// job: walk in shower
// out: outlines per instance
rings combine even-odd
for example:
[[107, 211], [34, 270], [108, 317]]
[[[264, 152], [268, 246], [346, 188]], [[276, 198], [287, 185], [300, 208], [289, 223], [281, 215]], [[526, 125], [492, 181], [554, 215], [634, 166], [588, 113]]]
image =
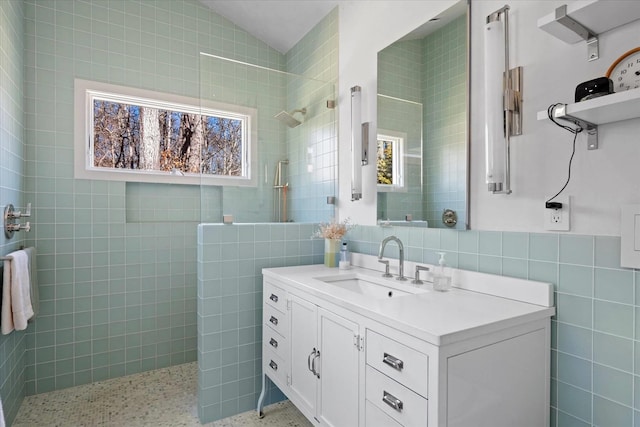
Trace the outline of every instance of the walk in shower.
[[202, 53], [200, 57], [200, 97], [203, 108], [209, 105], [249, 108], [255, 110], [255, 122], [251, 121], [244, 129], [252, 138], [243, 139], [243, 154], [237, 156], [237, 161], [246, 162], [247, 185], [208, 185], [206, 173], [202, 174], [201, 189], [201, 223], [223, 222], [223, 215], [231, 215], [235, 223], [286, 222], [313, 222], [326, 221], [334, 216], [334, 205], [327, 203], [327, 197], [337, 195], [337, 134], [334, 84], [298, 75]]
[[[198, 412], [201, 422], [205, 423], [255, 407], [260, 389], [261, 379], [262, 267], [322, 263], [323, 240], [311, 238], [317, 223], [329, 221], [334, 215], [334, 205], [326, 203], [337, 195], [337, 119], [335, 87], [332, 83], [206, 54], [200, 54], [200, 94], [202, 115], [209, 108], [241, 109], [248, 114], [238, 118], [236, 138], [227, 140], [236, 151], [217, 154], [205, 150], [203, 170], [216, 171], [217, 165], [236, 161], [234, 180], [240, 175], [241, 185], [212, 185], [212, 177], [202, 172], [199, 189], [201, 213], [198, 229]], [[274, 385], [268, 389], [266, 402], [277, 402], [285, 397]]]

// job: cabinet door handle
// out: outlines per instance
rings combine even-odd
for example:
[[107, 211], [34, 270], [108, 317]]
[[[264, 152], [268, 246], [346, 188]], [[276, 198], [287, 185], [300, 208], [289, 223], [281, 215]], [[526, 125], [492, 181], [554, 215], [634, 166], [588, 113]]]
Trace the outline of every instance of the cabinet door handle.
[[277, 348], [278, 346], [278, 342], [273, 338], [271, 338], [269, 342], [269, 343], [272, 347]]
[[274, 294], [272, 294], [271, 293], [270, 298], [274, 303], [277, 303], [278, 301], [278, 296]]
[[308, 359], [308, 368], [315, 376], [315, 372], [312, 368], [311, 359], [312, 361], [312, 356], [313, 356], [315, 360], [316, 349], [314, 348], [312, 352], [309, 354]]
[[313, 372], [317, 378], [320, 378], [320, 373], [316, 368], [316, 359], [319, 359], [320, 357], [320, 352], [321, 351], [317, 350], [315, 355], [312, 361], [312, 364]]
[[383, 362], [384, 363], [401, 372], [404, 366], [404, 365], [403, 361], [387, 353], [384, 353]]
[[385, 391], [383, 391], [383, 399], [382, 397], [383, 402], [395, 410], [399, 412], [402, 412], [403, 408], [403, 402], [399, 399], [389, 393]]
[[275, 363], [272, 359], [269, 364], [269, 365], [273, 370], [277, 371], [278, 367], [277, 363]]
[[277, 326], [278, 324], [278, 319], [273, 316], [271, 316], [269, 320], [271, 323]]

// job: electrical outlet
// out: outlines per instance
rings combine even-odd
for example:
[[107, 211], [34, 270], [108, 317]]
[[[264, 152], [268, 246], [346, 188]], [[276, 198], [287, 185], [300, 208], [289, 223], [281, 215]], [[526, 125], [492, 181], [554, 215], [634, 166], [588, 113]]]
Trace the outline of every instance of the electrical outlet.
[[544, 212], [544, 229], [551, 231], [570, 231], [570, 196], [558, 196], [552, 201], [562, 203], [562, 208], [557, 209], [547, 208], [545, 207], [543, 202]]

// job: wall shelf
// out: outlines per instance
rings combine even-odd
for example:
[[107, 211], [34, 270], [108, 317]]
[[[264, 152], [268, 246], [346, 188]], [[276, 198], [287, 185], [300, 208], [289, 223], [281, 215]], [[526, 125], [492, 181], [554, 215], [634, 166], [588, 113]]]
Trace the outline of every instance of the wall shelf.
[[[568, 115], [594, 124], [599, 125], [631, 119], [640, 118], [640, 87], [626, 91], [603, 96], [585, 101], [571, 104], [567, 104], [564, 114], [557, 110], [555, 118], [562, 118]], [[547, 110], [536, 113], [538, 120], [543, 120], [548, 119]]]
[[[588, 145], [589, 149], [597, 149], [597, 126], [631, 119], [640, 118], [640, 88], [636, 88], [621, 92], [603, 96], [585, 101], [571, 104], [566, 104], [564, 108], [556, 108], [554, 114], [554, 118], [566, 120], [579, 124], [586, 129], [589, 136], [589, 140]], [[537, 112], [537, 120], [548, 120], [547, 110]]]
[[607, 1], [599, 0], [588, 0], [561, 6], [538, 20], [538, 27], [544, 31], [567, 43], [572, 44], [585, 40], [588, 46], [588, 60], [598, 59], [598, 35], [605, 32], [634, 21], [640, 19], [640, 1], [625, 2], [624, 8]]
[[[600, 34], [633, 21], [640, 19], [640, 2], [633, 1], [625, 2], [624, 8], [610, 3], [610, 2], [598, 0], [592, 0], [585, 2], [575, 2], [567, 6], [567, 14], [574, 20], [579, 22], [596, 34]], [[552, 35], [569, 44], [573, 44], [583, 40], [579, 35], [555, 23], [555, 11], [538, 20], [538, 27]]]

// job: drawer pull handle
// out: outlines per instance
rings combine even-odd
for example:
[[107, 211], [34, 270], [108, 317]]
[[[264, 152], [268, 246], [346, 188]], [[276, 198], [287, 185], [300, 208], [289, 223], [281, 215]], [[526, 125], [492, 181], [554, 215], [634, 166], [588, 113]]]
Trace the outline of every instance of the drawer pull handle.
[[277, 363], [275, 363], [272, 359], [269, 364], [269, 365], [273, 370], [277, 371], [278, 367]]
[[271, 338], [269, 342], [269, 343], [272, 347], [276, 348], [278, 347], [278, 343], [275, 339]]
[[384, 353], [383, 362], [384, 363], [401, 372], [404, 366], [404, 365], [403, 361], [387, 353]]
[[382, 397], [383, 402], [395, 410], [399, 412], [402, 412], [403, 408], [403, 402], [394, 396], [389, 393], [385, 391], [383, 391], [383, 399]]
[[273, 316], [271, 316], [269, 320], [271, 323], [277, 326], [278, 324], [278, 319]]
[[277, 303], [278, 301], [278, 296], [274, 294], [272, 294], [271, 293], [270, 298], [274, 303]]

